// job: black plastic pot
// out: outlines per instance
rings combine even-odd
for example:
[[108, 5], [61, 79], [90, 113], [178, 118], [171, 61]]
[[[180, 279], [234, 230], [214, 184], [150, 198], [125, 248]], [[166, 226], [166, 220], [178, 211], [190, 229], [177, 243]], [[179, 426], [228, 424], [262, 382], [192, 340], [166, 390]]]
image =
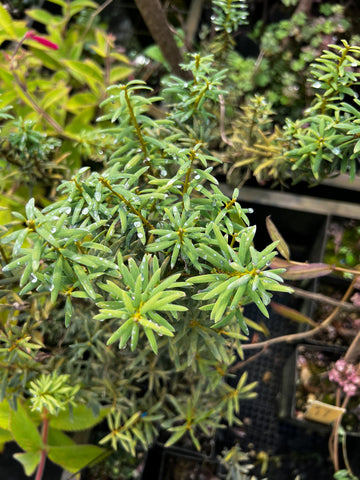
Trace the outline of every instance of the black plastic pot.
[[180, 478], [184, 480], [210, 479], [215, 477], [220, 468], [219, 463], [215, 456], [207, 456], [186, 448], [174, 447], [165, 448], [163, 444], [155, 443], [148, 451], [146, 457], [142, 474], [141, 480], [176, 480]]
[[[331, 430], [331, 424], [318, 421], [307, 420], [304, 415], [306, 407], [306, 397], [316, 399], [316, 391], [328, 381], [326, 372], [330, 369], [332, 364], [347, 352], [344, 347], [307, 344], [302, 344], [297, 346], [296, 350], [289, 358], [285, 365], [283, 373], [283, 381], [279, 415], [300, 426], [310, 429], [326, 432]], [[326, 374], [320, 373], [316, 374], [315, 371], [319, 372], [323, 369]]]
[[[323, 364], [334, 362], [345, 354], [346, 350], [345, 347], [329, 345], [329, 346], [309, 344], [302, 344], [297, 347], [296, 351], [289, 359], [284, 369], [283, 380], [283, 387], [281, 397], [282, 400], [279, 415], [298, 428], [308, 431], [315, 432], [328, 438], [332, 428], [332, 423], [323, 423], [320, 421], [312, 421], [304, 417], [303, 412], [299, 412], [299, 393], [304, 394], [304, 387], [299, 388], [305, 379], [308, 383], [307, 390], [311, 391], [311, 378], [307, 378], [307, 374], [305, 371], [305, 378], [301, 378], [302, 374], [298, 367], [299, 363], [299, 356], [306, 354], [315, 355], [321, 354]], [[360, 475], [360, 463], [358, 457], [360, 446], [360, 427], [358, 424], [356, 432], [346, 430], [345, 438], [339, 446], [340, 458], [344, 467], [347, 463], [351, 468], [354, 475]], [[320, 420], [321, 415], [324, 419], [329, 412], [321, 406], [319, 409]], [[342, 443], [345, 441], [346, 448], [342, 448]], [[325, 376], [321, 381], [326, 382]], [[346, 422], [346, 413], [344, 417]]]

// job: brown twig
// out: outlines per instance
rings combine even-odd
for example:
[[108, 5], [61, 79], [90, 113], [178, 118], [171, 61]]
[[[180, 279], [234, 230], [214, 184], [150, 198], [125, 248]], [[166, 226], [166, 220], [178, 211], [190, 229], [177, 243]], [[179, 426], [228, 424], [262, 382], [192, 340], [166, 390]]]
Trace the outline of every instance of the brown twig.
[[202, 12], [203, 0], [192, 0], [189, 12], [187, 17], [185, 29], [186, 33], [186, 37], [185, 42], [188, 49], [190, 50], [192, 46], [196, 32], [198, 28]]
[[136, 5], [152, 37], [160, 49], [164, 57], [169, 64], [173, 73], [178, 76], [186, 80], [191, 79], [192, 75], [191, 72], [182, 70], [179, 64], [183, 63], [183, 57], [180, 50], [177, 45], [173, 34], [168, 23], [165, 12], [159, 0], [135, 0]]
[[236, 372], [250, 363], [262, 355], [267, 349], [267, 347], [263, 347], [260, 352], [258, 352], [247, 359], [238, 362], [229, 368], [229, 373], [234, 373]]
[[314, 300], [321, 303], [325, 303], [333, 306], [341, 308], [342, 310], [353, 311], [360, 311], [360, 308], [351, 303], [339, 301], [325, 295], [313, 292], [309, 292], [309, 291], [294, 287], [293, 287], [293, 294], [300, 297], [309, 299]]
[[[320, 324], [316, 327], [308, 331], [285, 335], [269, 339], [265, 341], [252, 344], [248, 344], [242, 345], [243, 350], [248, 350], [268, 347], [272, 345], [285, 342], [290, 343], [307, 338], [309, 338], [327, 328], [332, 322], [341, 309], [338, 305], [329, 316]], [[347, 301], [350, 297], [352, 293], [357, 277], [355, 277], [352, 281], [347, 290], [343, 296], [341, 303]]]
[[225, 131], [225, 103], [224, 98], [222, 94], [219, 95], [220, 111], [220, 120], [219, 124], [220, 130], [220, 135], [223, 142], [228, 145], [232, 147], [233, 147], [233, 143], [227, 138]]

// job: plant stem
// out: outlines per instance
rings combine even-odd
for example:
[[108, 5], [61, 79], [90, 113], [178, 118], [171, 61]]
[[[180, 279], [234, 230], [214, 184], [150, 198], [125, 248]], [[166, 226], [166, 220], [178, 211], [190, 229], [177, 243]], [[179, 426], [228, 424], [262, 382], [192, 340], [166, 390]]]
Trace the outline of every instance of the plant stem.
[[35, 480], [42, 480], [44, 471], [47, 454], [47, 451], [45, 447], [46, 443], [47, 443], [48, 431], [49, 422], [47, 414], [48, 413], [46, 408], [45, 408], [42, 414], [42, 418], [43, 422], [42, 425], [42, 441], [44, 445], [44, 447], [42, 451], [41, 450], [41, 455], [40, 462], [37, 469]]
[[[278, 343], [287, 342], [289, 343], [311, 337], [315, 334], [320, 332], [330, 325], [336, 316], [339, 312], [341, 308], [339, 305], [333, 311], [323, 322], [313, 329], [308, 331], [285, 335], [269, 339], [265, 341], [252, 344], [248, 344], [242, 345], [242, 349], [245, 350], [256, 349], [270, 346]], [[341, 300], [341, 303], [347, 301], [352, 294], [357, 277], [355, 277], [352, 281], [344, 295]]]
[[189, 185], [190, 180], [190, 176], [192, 171], [193, 164], [195, 159], [195, 154], [194, 150], [191, 150], [189, 155], [190, 159], [191, 162], [189, 167], [187, 170], [185, 179], [184, 184], [182, 196], [184, 196], [187, 192]]
[[136, 210], [129, 201], [125, 199], [122, 195], [115, 191], [107, 180], [102, 177], [99, 177], [99, 181], [106, 187], [126, 205], [132, 213], [139, 217], [145, 226], [150, 230], [154, 228], [152, 224], [143, 216], [140, 210]]
[[183, 61], [183, 57], [181, 52], [176, 43], [173, 33], [170, 28], [165, 12], [160, 0], [135, 0], [135, 3], [152, 37], [159, 47], [164, 57], [169, 64], [173, 73], [181, 78], [188, 80], [192, 78], [191, 72], [182, 70], [180, 65]]
[[294, 287], [293, 287], [293, 294], [300, 297], [304, 298], [308, 298], [314, 300], [318, 302], [340, 307], [341, 309], [349, 311], [360, 311], [360, 308], [351, 303], [342, 302], [322, 294], [317, 293], [313, 292], [309, 292], [309, 291]]
[[129, 96], [128, 91], [126, 86], [123, 88], [126, 102], [131, 119], [132, 122], [136, 131], [136, 133], [140, 143], [141, 149], [143, 153], [145, 158], [147, 157], [147, 149], [145, 141], [143, 137], [141, 129], [139, 124], [136, 118]]
[[12, 70], [13, 76], [16, 83], [26, 98], [38, 114], [45, 119], [48, 124], [52, 126], [57, 133], [64, 138], [68, 138], [69, 139], [74, 140], [74, 138], [67, 135], [65, 133], [61, 126], [40, 107], [33, 98], [28, 92], [13, 69]]

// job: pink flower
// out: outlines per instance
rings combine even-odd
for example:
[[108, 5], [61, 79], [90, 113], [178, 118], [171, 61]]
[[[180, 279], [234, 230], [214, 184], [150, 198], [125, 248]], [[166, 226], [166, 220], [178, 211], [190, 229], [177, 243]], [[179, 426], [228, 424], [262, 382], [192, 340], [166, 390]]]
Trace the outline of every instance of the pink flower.
[[360, 306], [360, 293], [358, 292], [356, 292], [350, 299], [353, 303], [356, 306]]
[[342, 388], [347, 395], [352, 396], [357, 395], [360, 384], [360, 377], [357, 373], [356, 367], [352, 364], [348, 364], [344, 359], [339, 359], [331, 370], [328, 375], [329, 380], [338, 383]]
[[335, 368], [338, 372], [342, 372], [341, 373], [346, 371], [348, 365], [347, 364], [345, 360], [341, 359], [335, 363]]
[[344, 392], [348, 395], [350, 396], [354, 396], [357, 392], [357, 386], [351, 383], [348, 383], [343, 386], [343, 388]]
[[59, 48], [58, 45], [40, 36], [36, 35], [36, 32], [32, 31], [28, 31], [25, 35], [25, 38], [31, 39], [49, 48], [56, 50]]

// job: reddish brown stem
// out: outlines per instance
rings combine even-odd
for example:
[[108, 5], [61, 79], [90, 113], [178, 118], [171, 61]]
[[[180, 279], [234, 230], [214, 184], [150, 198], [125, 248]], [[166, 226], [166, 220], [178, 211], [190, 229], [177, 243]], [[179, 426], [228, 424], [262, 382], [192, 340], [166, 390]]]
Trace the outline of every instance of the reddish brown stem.
[[[246, 344], [242, 345], [243, 350], [257, 349], [265, 347], [265, 348], [275, 344], [286, 342], [289, 343], [311, 337], [315, 334], [320, 332], [329, 326], [341, 309], [340, 305], [333, 310], [333, 312], [316, 327], [308, 331], [285, 335], [269, 339], [262, 342], [255, 343], [251, 344]], [[351, 295], [357, 278], [356, 276], [352, 281], [346, 292], [341, 300], [340, 304], [347, 301]]]
[[37, 470], [35, 480], [42, 480], [44, 471], [47, 454], [46, 446], [47, 442], [48, 434], [49, 421], [47, 413], [48, 413], [46, 409], [44, 409], [42, 417], [43, 420], [42, 425], [42, 440], [44, 447], [42, 451], [41, 452], [41, 456], [39, 464]]

